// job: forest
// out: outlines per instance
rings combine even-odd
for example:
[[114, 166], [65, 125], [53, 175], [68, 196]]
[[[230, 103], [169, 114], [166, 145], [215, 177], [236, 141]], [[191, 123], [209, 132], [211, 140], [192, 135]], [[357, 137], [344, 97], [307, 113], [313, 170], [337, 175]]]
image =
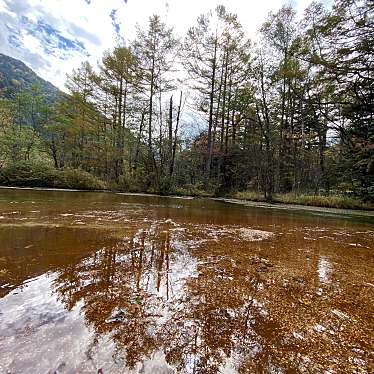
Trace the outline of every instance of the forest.
[[255, 40], [249, 39], [235, 14], [222, 6], [200, 16], [183, 37], [177, 37], [171, 28], [157, 15], [150, 17], [147, 29], [138, 28], [136, 38], [107, 51], [96, 68], [85, 61], [66, 78], [66, 91], [49, 96], [36, 84], [11, 96], [0, 98], [0, 185], [97, 189], [164, 194], [219, 196], [228, 196], [258, 200], [292, 202], [339, 207], [374, 207], [374, 2], [367, 0], [336, 0], [330, 9], [313, 2], [299, 18], [292, 6], [285, 6], [267, 16]]

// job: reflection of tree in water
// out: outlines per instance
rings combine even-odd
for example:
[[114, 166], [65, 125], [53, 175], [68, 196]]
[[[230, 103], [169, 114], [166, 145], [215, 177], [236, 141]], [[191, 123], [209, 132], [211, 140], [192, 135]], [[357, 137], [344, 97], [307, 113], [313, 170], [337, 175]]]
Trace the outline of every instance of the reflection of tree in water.
[[[147, 226], [140, 230], [135, 230], [124, 240], [113, 246], [103, 248], [92, 256], [74, 266], [66, 267], [56, 281], [56, 290], [69, 309], [80, 303], [87, 322], [95, 327], [97, 344], [99, 335], [110, 334], [116, 346], [116, 358], [125, 360], [127, 366], [132, 368], [156, 351], [163, 350], [167, 362], [183, 372], [200, 373], [214, 373], [230, 364], [239, 372], [272, 372], [279, 368], [301, 372], [318, 372], [327, 368], [338, 369], [341, 362], [348, 363], [353, 347], [365, 352], [366, 325], [360, 326], [341, 315], [334, 316], [331, 312], [336, 305], [343, 310], [343, 303], [352, 302], [360, 296], [346, 289], [343, 301], [341, 289], [331, 285], [321, 285], [318, 273], [318, 256], [314, 256], [309, 266], [298, 270], [298, 263], [291, 258], [286, 261], [284, 268], [293, 270], [288, 273], [255, 254], [262, 244], [249, 244], [251, 251], [244, 251], [222, 238], [218, 243], [206, 242], [191, 250], [191, 238], [196, 238], [197, 233], [174, 228], [167, 223]], [[322, 322], [327, 333], [316, 332], [312, 329]], [[329, 297], [321, 297], [315, 290], [322, 290]], [[363, 295], [360, 300], [364, 304], [366, 300]], [[360, 353], [364, 362], [366, 357]]]
[[252, 296], [256, 291], [257, 279], [248, 279], [250, 287], [234, 280], [223, 271], [218, 277], [214, 269], [205, 268], [200, 271], [198, 278], [191, 279], [188, 285], [190, 292], [183, 301], [184, 308], [173, 314], [173, 318], [167, 321], [162, 331], [162, 335], [165, 346], [167, 360], [182, 369], [196, 373], [216, 373], [225, 361], [234, 351], [249, 354], [256, 349], [256, 343], [251, 326], [251, 320], [253, 316], [254, 300], [249, 294], [253, 291]]
[[[132, 367], [158, 348], [158, 323], [162, 318], [167, 306], [168, 299], [177, 299], [181, 284], [174, 284], [182, 281], [180, 273], [184, 268], [193, 267], [192, 260], [187, 254], [174, 251], [170, 254], [171, 234], [175, 241], [178, 233], [166, 227], [162, 229], [151, 226], [132, 233], [129, 238], [120, 242], [116, 246], [104, 247], [92, 256], [73, 266], [66, 267], [59, 275], [55, 285], [60, 298], [70, 310], [80, 301], [86, 320], [93, 325], [97, 334], [111, 333], [112, 338], [115, 342], [118, 356], [125, 352], [127, 366]], [[175, 271], [169, 272], [170, 261]], [[174, 278], [172, 283], [169, 278], [172, 274]]]

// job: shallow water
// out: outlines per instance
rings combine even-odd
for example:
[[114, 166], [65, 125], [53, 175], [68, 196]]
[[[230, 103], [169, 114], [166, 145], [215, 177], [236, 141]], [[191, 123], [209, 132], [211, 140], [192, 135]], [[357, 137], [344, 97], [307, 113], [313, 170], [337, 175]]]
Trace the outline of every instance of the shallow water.
[[373, 322], [374, 280], [373, 272], [374, 222], [331, 215], [281, 211], [271, 209], [239, 206], [213, 200], [168, 198], [154, 196], [0, 189], [0, 373], [11, 373], [255, 373], [370, 373], [373, 369]]

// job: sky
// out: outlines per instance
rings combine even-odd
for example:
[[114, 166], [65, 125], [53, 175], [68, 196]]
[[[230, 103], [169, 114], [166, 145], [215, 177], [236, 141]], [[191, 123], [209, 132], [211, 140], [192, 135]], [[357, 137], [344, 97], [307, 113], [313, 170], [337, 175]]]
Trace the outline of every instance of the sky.
[[[178, 36], [183, 36], [190, 26], [194, 25], [198, 16], [222, 4], [231, 12], [236, 13], [250, 38], [255, 38], [257, 31], [270, 11], [276, 11], [286, 2], [282, 0], [0, 0], [0, 52], [21, 60], [43, 78], [63, 89], [66, 75], [87, 59], [95, 67], [105, 51], [109, 50], [122, 40], [129, 41], [135, 37], [136, 24], [145, 28], [149, 17], [154, 14], [159, 14], [164, 21], [173, 28]], [[312, 0], [292, 0], [291, 3], [300, 15]]]

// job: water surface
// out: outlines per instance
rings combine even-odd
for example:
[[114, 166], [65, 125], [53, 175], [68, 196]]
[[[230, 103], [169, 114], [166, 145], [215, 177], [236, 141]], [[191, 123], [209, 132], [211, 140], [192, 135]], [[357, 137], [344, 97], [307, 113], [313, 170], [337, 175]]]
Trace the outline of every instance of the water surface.
[[0, 372], [9, 373], [244, 373], [371, 373], [373, 366], [373, 315], [374, 287], [373, 270], [374, 224], [369, 221], [311, 212], [303, 213], [234, 205], [218, 201], [115, 194], [0, 189]]

